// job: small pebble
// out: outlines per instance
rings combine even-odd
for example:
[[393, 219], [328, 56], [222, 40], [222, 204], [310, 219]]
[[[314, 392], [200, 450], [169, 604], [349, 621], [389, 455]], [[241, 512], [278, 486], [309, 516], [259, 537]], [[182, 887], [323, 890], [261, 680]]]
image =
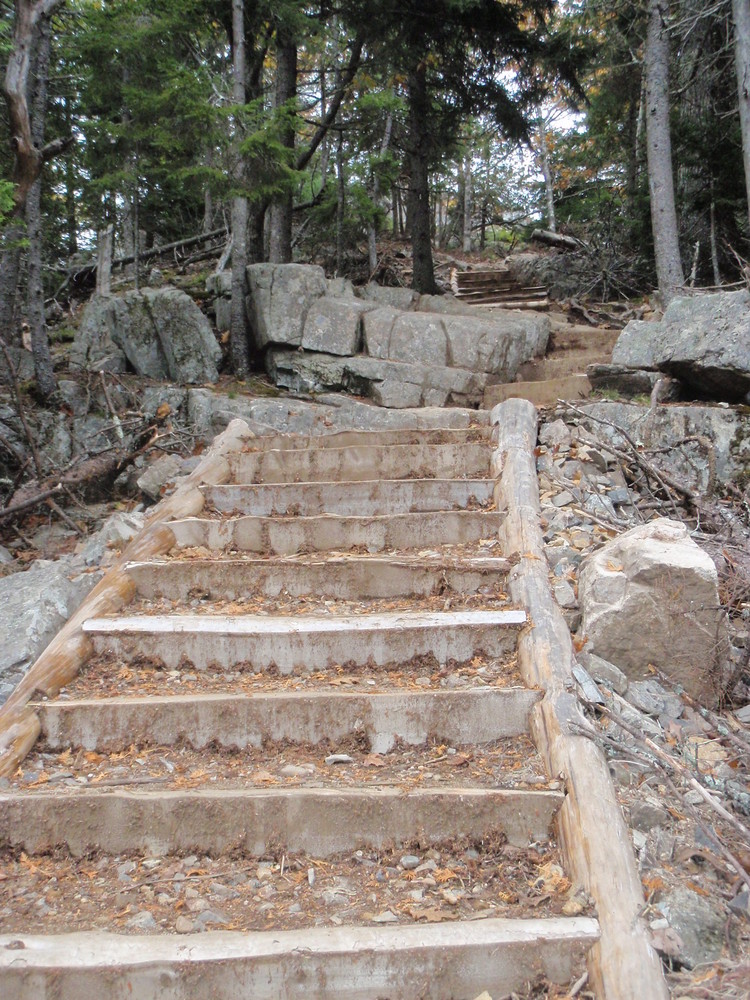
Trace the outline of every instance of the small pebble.
[[332, 754], [325, 758], [325, 763], [329, 765], [344, 764], [350, 764], [354, 762], [353, 758], [346, 754]]
[[417, 868], [420, 864], [421, 860], [418, 856], [408, 854], [401, 857], [400, 864], [404, 870], [412, 870]]

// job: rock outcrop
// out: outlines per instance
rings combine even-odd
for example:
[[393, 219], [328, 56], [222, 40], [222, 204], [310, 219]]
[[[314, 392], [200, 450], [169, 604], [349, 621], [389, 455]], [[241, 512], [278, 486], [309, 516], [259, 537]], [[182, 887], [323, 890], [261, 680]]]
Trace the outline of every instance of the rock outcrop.
[[697, 398], [741, 402], [750, 402], [750, 292], [743, 290], [676, 298], [670, 303], [661, 322], [631, 321], [624, 330], [613, 350], [613, 364], [632, 369], [657, 370], [681, 380]]
[[720, 608], [717, 572], [712, 559], [690, 538], [684, 523], [660, 518], [626, 532], [589, 556], [582, 565], [579, 577], [579, 599], [582, 616], [581, 628], [588, 640], [586, 649], [621, 668], [630, 678], [646, 678], [652, 664], [704, 703], [714, 703], [718, 692], [718, 671], [726, 641], [726, 629]]
[[94, 296], [86, 306], [70, 355], [70, 367], [119, 372], [130, 370], [147, 377], [191, 384], [216, 381], [221, 352], [207, 319], [192, 299], [178, 288], [166, 287], [127, 292], [116, 296]]
[[[421, 296], [408, 289], [369, 285], [359, 290], [342, 280], [327, 281], [321, 268], [308, 265], [255, 264], [248, 267], [248, 317], [256, 345], [265, 351], [267, 370], [278, 386], [302, 392], [346, 391], [366, 396], [381, 405], [395, 408], [431, 405], [478, 406], [488, 382], [512, 382], [522, 364], [545, 352], [549, 335], [549, 319], [536, 314], [499, 310], [489, 317], [447, 297]], [[217, 304], [224, 293], [217, 278], [213, 281], [217, 318], [225, 306]]]

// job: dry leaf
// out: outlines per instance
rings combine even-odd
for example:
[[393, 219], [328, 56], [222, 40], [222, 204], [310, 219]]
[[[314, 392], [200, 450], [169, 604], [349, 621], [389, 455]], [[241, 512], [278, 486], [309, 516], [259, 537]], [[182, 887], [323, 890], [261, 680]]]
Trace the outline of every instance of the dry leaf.
[[684, 946], [682, 939], [678, 933], [671, 927], [652, 929], [651, 936], [652, 944], [655, 949], [661, 953], [668, 956], [677, 956]]

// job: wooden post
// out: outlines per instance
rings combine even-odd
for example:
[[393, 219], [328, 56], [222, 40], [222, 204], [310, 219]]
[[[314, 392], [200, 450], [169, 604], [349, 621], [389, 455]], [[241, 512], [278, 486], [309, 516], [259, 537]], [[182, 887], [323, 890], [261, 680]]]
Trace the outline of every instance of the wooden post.
[[96, 294], [106, 296], [111, 295], [111, 281], [113, 254], [113, 236], [114, 228], [111, 224], [98, 232], [96, 280]]
[[597, 908], [601, 937], [589, 954], [589, 976], [598, 996], [607, 1000], [668, 1000], [669, 993], [658, 958], [641, 915], [645, 905], [632, 848], [603, 754], [591, 740], [571, 732], [570, 723], [586, 724], [576, 694], [572, 669], [574, 653], [568, 628], [551, 591], [541, 528], [538, 484], [533, 453], [537, 436], [537, 419], [535, 407], [524, 399], [511, 399], [493, 408], [490, 420], [499, 428], [498, 444], [493, 455], [493, 472], [498, 478], [494, 493], [497, 509], [507, 514], [501, 532], [506, 554], [520, 556], [509, 577], [512, 599], [525, 608], [533, 626], [523, 634], [519, 643], [519, 667], [527, 685], [543, 688], [545, 695], [534, 711], [532, 726], [536, 743], [551, 775], [563, 775], [567, 793], [557, 821], [562, 851], [571, 877], [591, 895]]

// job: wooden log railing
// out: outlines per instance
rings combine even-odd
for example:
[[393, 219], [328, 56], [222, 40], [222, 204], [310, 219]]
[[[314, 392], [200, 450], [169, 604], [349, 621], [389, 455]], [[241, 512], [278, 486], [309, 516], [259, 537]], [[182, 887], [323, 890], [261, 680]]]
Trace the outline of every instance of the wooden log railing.
[[203, 484], [217, 485], [228, 482], [231, 474], [227, 456], [254, 436], [243, 420], [235, 419], [219, 436], [195, 469], [177, 488], [174, 493], [155, 506], [144, 526], [92, 590], [75, 613], [39, 656], [0, 710], [0, 777], [12, 775], [33, 746], [40, 732], [39, 718], [28, 704], [37, 692], [52, 697], [76, 676], [94, 650], [82, 627], [87, 619], [116, 612], [133, 599], [136, 587], [125, 568], [129, 562], [140, 561], [165, 553], [174, 545], [175, 539], [168, 521], [200, 514], [204, 504], [204, 496], [199, 486]]

